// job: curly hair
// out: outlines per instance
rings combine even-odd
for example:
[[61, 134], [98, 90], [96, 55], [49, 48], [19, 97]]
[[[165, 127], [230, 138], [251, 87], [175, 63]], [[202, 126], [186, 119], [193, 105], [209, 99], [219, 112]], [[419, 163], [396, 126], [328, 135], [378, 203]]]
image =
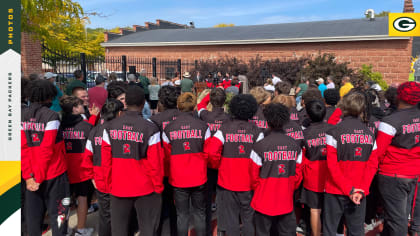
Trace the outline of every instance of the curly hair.
[[390, 103], [390, 108], [395, 109], [397, 109], [398, 105], [398, 92], [397, 94], [398, 89], [394, 87], [390, 87], [386, 90], [385, 95], [386, 100]]
[[303, 100], [305, 105], [311, 101], [316, 99], [321, 100], [323, 99], [322, 95], [319, 89], [317, 88], [309, 88], [302, 96], [302, 100]]
[[233, 97], [229, 105], [229, 111], [233, 117], [233, 118], [241, 120], [248, 120], [252, 118], [256, 112], [258, 108], [258, 104], [256, 100], [252, 95], [246, 94], [240, 94]]
[[108, 99], [101, 109], [101, 118], [105, 120], [103, 121], [109, 121], [117, 117], [118, 112], [123, 111], [124, 107], [124, 104], [120, 101], [116, 99]]
[[226, 98], [226, 94], [224, 90], [220, 88], [214, 88], [210, 93], [210, 103], [215, 107], [221, 107], [224, 105]]
[[290, 83], [286, 81], [280, 81], [282, 82], [278, 82], [275, 86], [275, 90], [279, 96], [281, 94], [287, 95], [290, 95], [290, 92], [292, 87]]
[[282, 130], [283, 126], [290, 120], [290, 116], [289, 109], [285, 106], [283, 104], [277, 103], [272, 103], [265, 106], [263, 112], [265, 118], [266, 118], [268, 126], [273, 130]]
[[314, 122], [322, 122], [326, 114], [326, 108], [324, 102], [320, 100], [313, 100], [311, 101], [305, 105], [306, 112], [311, 120]]
[[162, 104], [165, 109], [176, 109], [177, 107], [177, 101], [178, 97], [180, 94], [179, 90], [173, 86], [163, 86], [159, 91], [158, 95], [159, 97], [159, 103]]
[[177, 105], [178, 109], [182, 112], [189, 112], [193, 111], [196, 105], [197, 99], [195, 95], [190, 92], [187, 92], [180, 95], [177, 100]]
[[336, 89], [328, 89], [324, 91], [324, 97], [325, 103], [331, 106], [336, 106], [340, 99], [340, 95], [338, 90]]
[[58, 92], [56, 88], [52, 83], [47, 80], [43, 80], [37, 79], [39, 80], [34, 80], [29, 82], [28, 87], [29, 89], [28, 94], [28, 98], [31, 103], [44, 103], [54, 99]]
[[66, 114], [72, 114], [73, 110], [73, 108], [78, 106], [79, 105], [83, 105], [83, 100], [80, 99], [75, 96], [70, 96], [64, 95], [64, 96], [60, 98], [60, 105], [65, 115]]
[[116, 99], [119, 96], [127, 91], [128, 85], [121, 81], [114, 81], [110, 83], [107, 88], [108, 94], [108, 98]]

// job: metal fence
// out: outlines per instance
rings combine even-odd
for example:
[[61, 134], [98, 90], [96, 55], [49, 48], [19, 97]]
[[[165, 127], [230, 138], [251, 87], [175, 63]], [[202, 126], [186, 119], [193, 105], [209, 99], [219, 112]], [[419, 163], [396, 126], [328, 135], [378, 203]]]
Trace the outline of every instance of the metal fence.
[[44, 72], [52, 72], [58, 74], [58, 81], [61, 88], [74, 79], [73, 71], [80, 70], [84, 73], [85, 83], [90, 87], [95, 86], [94, 81], [98, 74], [101, 74], [107, 77], [113, 72], [116, 73], [117, 77], [122, 80], [126, 80], [128, 74], [144, 72], [147, 77], [158, 77], [160, 82], [168, 77], [173, 79], [177, 74], [180, 78], [185, 71], [193, 72], [197, 67], [197, 60], [192, 61], [177, 59], [146, 58], [122, 56], [92, 57], [82, 53], [68, 53], [48, 50], [45, 46], [43, 49], [43, 62], [42, 66]]

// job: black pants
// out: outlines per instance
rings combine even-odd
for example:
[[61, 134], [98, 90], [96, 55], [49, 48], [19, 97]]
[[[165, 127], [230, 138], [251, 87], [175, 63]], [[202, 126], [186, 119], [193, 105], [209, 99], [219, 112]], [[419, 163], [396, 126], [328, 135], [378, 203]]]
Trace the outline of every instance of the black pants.
[[372, 220], [376, 218], [376, 214], [378, 208], [382, 202], [379, 192], [377, 181], [377, 176], [375, 176], [372, 182], [369, 190], [369, 194], [366, 198], [366, 210], [365, 223], [367, 224], [371, 224]]
[[[189, 228], [189, 222], [190, 214], [193, 218], [194, 222], [194, 226], [197, 236], [205, 236], [206, 230], [206, 216], [205, 211], [206, 207], [207, 185], [205, 184], [197, 187], [187, 188], [180, 188], [174, 187], [174, 197], [177, 216], [177, 224], [178, 236], [187, 236]], [[192, 208], [190, 213], [190, 201]]]
[[208, 188], [207, 196], [206, 213], [206, 231], [207, 236], [212, 236], [212, 208], [211, 210], [213, 197], [216, 193], [216, 190], [218, 177], [218, 173], [217, 169], [208, 168], [207, 171], [207, 176], [208, 182], [207, 180]]
[[25, 195], [25, 202], [26, 220], [28, 235], [33, 236], [42, 236], [42, 227], [45, 211], [47, 211], [53, 236], [65, 236], [67, 233], [68, 220], [69, 216], [70, 192], [69, 182], [66, 173], [65, 173], [53, 179], [44, 181], [40, 186], [38, 190], [34, 192], [26, 190]]
[[414, 190], [418, 179], [413, 179], [399, 178], [381, 175], [378, 175], [378, 182], [379, 190], [381, 194], [384, 204], [384, 229], [381, 235], [390, 236], [396, 236], [407, 235], [408, 227], [408, 216], [411, 208], [410, 205], [410, 196]]
[[348, 196], [341, 195], [337, 195], [325, 193], [324, 198], [323, 225], [323, 236], [335, 236], [337, 231], [340, 220], [343, 215], [346, 221], [347, 229], [347, 236], [364, 236], [364, 222], [366, 207], [366, 199], [362, 199], [360, 205], [357, 205], [352, 202]]
[[129, 229], [131, 212], [133, 207], [136, 209], [136, 212], [140, 231], [142, 236], [155, 236], [156, 234], [159, 222], [161, 210], [161, 195], [159, 194], [153, 193], [148, 195], [137, 197], [126, 197], [122, 198], [111, 195], [110, 197], [111, 203], [111, 227], [113, 236], [125, 236], [129, 235]]
[[415, 235], [415, 233], [420, 234], [420, 184], [418, 183], [417, 182], [416, 190], [417, 190], [416, 192], [414, 201], [415, 201], [414, 205], [414, 209], [412, 211], [412, 220], [410, 228], [410, 233], [411, 231], [412, 235]]
[[162, 229], [165, 218], [169, 217], [170, 232], [170, 236], [177, 236], [177, 220], [176, 209], [174, 203], [173, 192], [173, 188], [168, 182], [168, 177], [165, 177], [163, 182], [164, 184], [164, 190], [162, 194], [162, 208], [161, 217], [158, 229], [158, 235], [162, 236]]
[[269, 216], [255, 211], [255, 215], [256, 235], [259, 236], [270, 236], [270, 230], [272, 227], [276, 227], [276, 235], [281, 236], [296, 236], [296, 218], [294, 212], [288, 214], [276, 216]]
[[96, 193], [99, 207], [98, 216], [99, 214], [99, 222], [98, 235], [101, 236], [111, 236], [111, 223], [110, 202], [110, 195], [106, 193], [103, 193], [97, 190], [96, 189]]
[[241, 221], [243, 226], [242, 229], [242, 236], [255, 236], [254, 217], [254, 211], [250, 205], [253, 195], [251, 191], [247, 191], [241, 192], [230, 191], [218, 186], [217, 189], [216, 201], [218, 208], [217, 214], [218, 220], [218, 231], [224, 233], [229, 236], [241, 235], [240, 223], [239, 218]]

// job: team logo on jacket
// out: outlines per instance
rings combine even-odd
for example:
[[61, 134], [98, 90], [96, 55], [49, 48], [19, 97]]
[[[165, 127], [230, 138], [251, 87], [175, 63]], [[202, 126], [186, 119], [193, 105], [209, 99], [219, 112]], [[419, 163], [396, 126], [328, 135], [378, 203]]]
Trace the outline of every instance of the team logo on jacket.
[[123, 153], [126, 154], [131, 154], [131, 151], [130, 144], [123, 144]]
[[361, 157], [362, 155], [362, 148], [360, 147], [356, 147], [355, 150], [354, 156], [357, 157]]
[[281, 175], [286, 173], [285, 166], [284, 164], [280, 164], [279, 163], [278, 168], [279, 175]]
[[191, 150], [190, 145], [190, 143], [188, 142], [184, 142], [183, 145], [184, 151], [188, 151]]
[[67, 142], [66, 145], [66, 150], [72, 150], [72, 142]]
[[33, 142], [40, 142], [40, 141], [39, 137], [37, 133], [35, 133], [31, 135], [32, 141]]

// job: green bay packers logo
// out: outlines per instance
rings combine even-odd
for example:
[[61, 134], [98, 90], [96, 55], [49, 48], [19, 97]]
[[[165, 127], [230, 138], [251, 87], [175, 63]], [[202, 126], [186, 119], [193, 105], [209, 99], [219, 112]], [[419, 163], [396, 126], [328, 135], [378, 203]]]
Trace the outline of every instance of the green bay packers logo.
[[401, 32], [408, 32], [414, 30], [416, 27], [416, 22], [413, 18], [407, 17], [401, 17], [394, 20], [393, 25], [394, 29]]

